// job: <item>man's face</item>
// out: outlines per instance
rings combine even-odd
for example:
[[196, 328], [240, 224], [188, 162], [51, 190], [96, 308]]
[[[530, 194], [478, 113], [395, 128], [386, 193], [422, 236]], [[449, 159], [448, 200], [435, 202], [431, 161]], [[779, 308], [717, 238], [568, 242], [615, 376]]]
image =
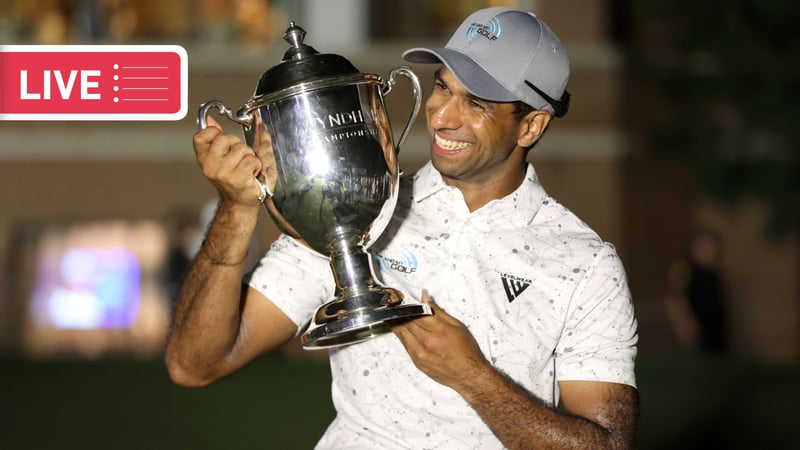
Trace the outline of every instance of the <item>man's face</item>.
[[436, 74], [433, 90], [426, 103], [426, 110], [428, 129], [432, 142], [431, 160], [447, 182], [469, 182], [496, 183], [520, 167], [525, 159], [525, 151], [516, 145], [521, 132], [519, 120], [513, 115], [514, 107], [512, 103], [497, 103], [479, 99], [468, 92], [444, 65]]

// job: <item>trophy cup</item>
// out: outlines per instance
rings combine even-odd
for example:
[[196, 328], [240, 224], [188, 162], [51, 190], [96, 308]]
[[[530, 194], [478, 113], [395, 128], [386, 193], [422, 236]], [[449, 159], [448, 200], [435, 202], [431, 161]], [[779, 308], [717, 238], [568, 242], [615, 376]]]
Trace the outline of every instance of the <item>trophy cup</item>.
[[[407, 67], [399, 66], [391, 70], [388, 82], [377, 75], [360, 73], [347, 59], [335, 54], [322, 54], [303, 42], [306, 32], [291, 21], [284, 38], [290, 45], [281, 62], [263, 73], [252, 98], [234, 113], [218, 100], [207, 101], [198, 110], [198, 126], [205, 129], [207, 115], [211, 107], [242, 126], [246, 142], [262, 157], [272, 158], [278, 175], [258, 181], [261, 191], [259, 199], [282, 232], [303, 241], [315, 251], [328, 256], [335, 283], [335, 297], [317, 309], [301, 339], [304, 349], [323, 349], [356, 343], [390, 331], [389, 320], [432, 314], [430, 306], [405, 298], [399, 290], [381, 285], [376, 279], [372, 258], [366, 250], [384, 230], [395, 209], [399, 179], [397, 155], [420, 109], [421, 89], [417, 76]], [[412, 112], [395, 146], [383, 99], [395, 85], [397, 76], [405, 76], [412, 81], [414, 101]]]

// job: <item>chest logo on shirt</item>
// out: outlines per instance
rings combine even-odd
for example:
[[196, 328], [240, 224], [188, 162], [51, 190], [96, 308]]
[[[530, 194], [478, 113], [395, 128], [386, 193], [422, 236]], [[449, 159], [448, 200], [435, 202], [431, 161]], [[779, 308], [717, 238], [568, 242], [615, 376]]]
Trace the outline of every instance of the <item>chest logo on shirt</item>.
[[416, 272], [418, 265], [417, 259], [413, 252], [403, 247], [400, 260], [381, 255], [376, 256], [381, 272], [387, 272], [390, 270], [408, 274]]
[[509, 303], [513, 302], [526, 289], [531, 285], [531, 280], [519, 277], [506, 273], [500, 273], [503, 286]]

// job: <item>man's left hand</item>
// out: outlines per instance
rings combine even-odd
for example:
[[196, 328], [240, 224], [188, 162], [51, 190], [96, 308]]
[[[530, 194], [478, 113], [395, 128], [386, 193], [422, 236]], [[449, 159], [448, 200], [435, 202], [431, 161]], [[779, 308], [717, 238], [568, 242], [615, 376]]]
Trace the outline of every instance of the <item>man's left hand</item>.
[[473, 336], [464, 324], [450, 315], [432, 300], [426, 290], [422, 292], [422, 301], [432, 308], [433, 314], [391, 324], [393, 331], [403, 344], [417, 368], [439, 383], [459, 391], [459, 383], [469, 383], [472, 374], [487, 368], [488, 364]]

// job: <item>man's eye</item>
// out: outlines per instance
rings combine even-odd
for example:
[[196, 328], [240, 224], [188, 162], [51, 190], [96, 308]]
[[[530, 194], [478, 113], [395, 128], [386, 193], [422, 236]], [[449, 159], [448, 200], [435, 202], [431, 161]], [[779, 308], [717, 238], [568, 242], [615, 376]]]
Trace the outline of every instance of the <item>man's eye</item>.
[[482, 110], [486, 109], [486, 106], [481, 102], [474, 100], [468, 100], [468, 103], [471, 107]]

